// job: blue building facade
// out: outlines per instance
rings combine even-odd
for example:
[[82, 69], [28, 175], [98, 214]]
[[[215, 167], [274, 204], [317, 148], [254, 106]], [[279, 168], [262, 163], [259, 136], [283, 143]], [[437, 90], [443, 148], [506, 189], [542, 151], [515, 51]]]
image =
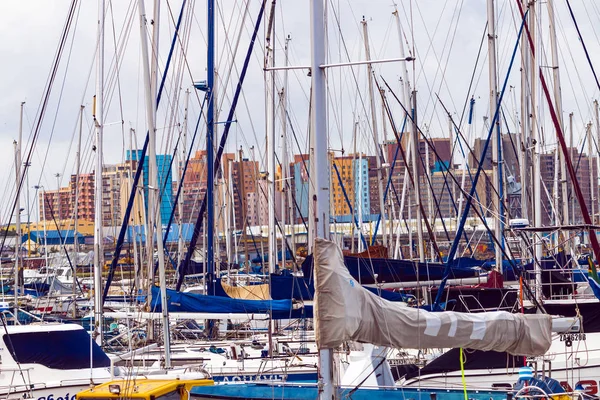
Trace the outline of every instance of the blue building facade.
[[366, 158], [358, 158], [353, 161], [354, 189], [354, 211], [358, 215], [359, 208], [365, 221], [370, 213], [370, 205], [369, 182], [369, 174], [368, 159]]
[[302, 217], [306, 219], [309, 213], [309, 185], [308, 172], [310, 169], [310, 161], [308, 160], [303, 161], [299, 161], [294, 164], [294, 172], [295, 198]]
[[[156, 155], [159, 188], [161, 192], [161, 204], [160, 211], [163, 224], [168, 222], [173, 206], [173, 188], [171, 164], [172, 160], [172, 155]], [[146, 214], [148, 213], [148, 197], [149, 175], [149, 157], [145, 156], [143, 168], [144, 203]], [[128, 149], [126, 153], [127, 160], [139, 161], [141, 156], [141, 150], [135, 150], [131, 153]]]

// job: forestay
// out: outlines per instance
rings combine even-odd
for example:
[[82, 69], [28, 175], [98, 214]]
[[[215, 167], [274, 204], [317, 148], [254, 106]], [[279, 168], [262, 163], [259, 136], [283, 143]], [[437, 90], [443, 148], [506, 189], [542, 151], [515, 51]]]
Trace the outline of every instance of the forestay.
[[316, 300], [315, 298], [317, 344], [320, 349], [337, 347], [345, 341], [355, 341], [397, 348], [455, 348], [460, 347], [481, 350], [493, 350], [517, 355], [536, 356], [544, 354], [550, 348], [552, 331], [552, 317], [548, 315], [524, 315], [505, 312], [493, 312], [474, 314], [451, 312], [430, 312], [387, 301], [362, 288], [351, 276], [345, 266], [341, 249], [335, 243], [321, 239], [316, 239], [314, 250], [315, 260], [315, 272]]

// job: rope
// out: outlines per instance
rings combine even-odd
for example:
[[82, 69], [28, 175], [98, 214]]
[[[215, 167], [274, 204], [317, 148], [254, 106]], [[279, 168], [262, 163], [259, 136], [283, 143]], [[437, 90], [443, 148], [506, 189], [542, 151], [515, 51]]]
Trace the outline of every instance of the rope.
[[461, 373], [461, 377], [463, 388], [464, 398], [465, 400], [469, 400], [468, 397], [466, 382], [465, 372], [464, 363], [464, 358], [463, 349], [462, 346], [459, 350], [460, 363]]

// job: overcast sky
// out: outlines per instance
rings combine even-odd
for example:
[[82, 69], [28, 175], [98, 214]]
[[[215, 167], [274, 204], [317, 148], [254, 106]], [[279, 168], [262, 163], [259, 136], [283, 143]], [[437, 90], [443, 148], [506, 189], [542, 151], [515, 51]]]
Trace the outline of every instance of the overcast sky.
[[[483, 117], [489, 114], [489, 90], [486, 40], [476, 69], [475, 62], [486, 23], [486, 2], [482, 0], [397, 0], [405, 40], [416, 53], [416, 62], [409, 65], [411, 83], [418, 92], [419, 122], [433, 136], [448, 136], [447, 116], [435, 97], [436, 92], [458, 121], [468, 97], [476, 97], [475, 122], [471, 129], [463, 124], [460, 128], [473, 137], [484, 134]], [[0, 11], [0, 69], [0, 183], [4, 187], [0, 220], [5, 223], [15, 195], [13, 142], [18, 136], [20, 103], [24, 101], [23, 152], [27, 148], [39, 116], [41, 101], [71, 1], [64, 0], [4, 0]], [[80, 105], [84, 105], [81, 161], [83, 173], [93, 171], [92, 98], [96, 91], [97, 2], [89, 0], [78, 4], [33, 155], [27, 186], [43, 185], [47, 190], [66, 185], [75, 168]], [[121, 162], [129, 145], [129, 131], [134, 128], [140, 148], [146, 129], [142, 75], [138, 8], [135, 0], [106, 1], [107, 9], [105, 41], [105, 83], [106, 103], [104, 163]], [[328, 58], [332, 62], [365, 60], [361, 19], [367, 20], [372, 59], [401, 57], [397, 28], [393, 14], [393, 1], [374, 1], [330, 0], [328, 4]], [[183, 31], [176, 50], [158, 115], [158, 152], [171, 153], [183, 125], [184, 92], [196, 81], [206, 78], [206, 4], [189, 0], [184, 14]], [[331, 149], [351, 152], [354, 148], [373, 155], [372, 126], [365, 66], [329, 71], [329, 126]], [[260, 5], [256, 0], [243, 0], [218, 1], [217, 53], [219, 80], [218, 94], [220, 107], [219, 122], [226, 119]], [[586, 123], [593, 119], [592, 100], [598, 97], [598, 88], [586, 60], [564, 0], [556, 3], [558, 42], [564, 113], [575, 112], [576, 145]], [[265, 89], [262, 68], [264, 53], [264, 23], [252, 57], [227, 149], [232, 152], [243, 145], [246, 156], [251, 157], [250, 146], [255, 146], [255, 157], [264, 163], [265, 152]], [[278, 0], [277, 4], [275, 58], [276, 65], [284, 65], [284, 38], [290, 34], [289, 64], [300, 66], [310, 64], [309, 1]], [[288, 73], [288, 109], [297, 141], [291, 138], [287, 145], [289, 153], [307, 152], [310, 79], [304, 69]], [[496, 0], [498, 72], [500, 85], [505, 78], [520, 21], [513, 0]], [[595, 0], [571, 0], [575, 15], [595, 67], [600, 67], [599, 6]], [[159, 67], [162, 73], [182, 0], [163, 0], [161, 4]], [[504, 103], [509, 129], [514, 130], [520, 95], [520, 58], [516, 57]], [[541, 65], [551, 66], [546, 3], [543, 2], [538, 23], [543, 44], [538, 53]], [[400, 97], [401, 63], [377, 65], [375, 75], [384, 78]], [[188, 132], [191, 137], [200, 108], [200, 93], [192, 92], [190, 99]], [[556, 143], [546, 106], [540, 112], [548, 150]], [[384, 135], [381, 114], [381, 98], [376, 96], [377, 122], [380, 140]], [[34, 189], [29, 189], [31, 220], [37, 219]], [[397, 126], [402, 122], [401, 109], [387, 92], [395, 114]], [[281, 88], [284, 73], [277, 73], [277, 91]], [[153, 1], [146, 1], [147, 14], [152, 14]], [[355, 143], [352, 132], [356, 121], [359, 127]], [[204, 147], [203, 140], [197, 139], [195, 148]], [[468, 88], [473, 75], [475, 84], [469, 93]], [[387, 138], [393, 137], [387, 123]], [[278, 134], [280, 125], [278, 106]]]

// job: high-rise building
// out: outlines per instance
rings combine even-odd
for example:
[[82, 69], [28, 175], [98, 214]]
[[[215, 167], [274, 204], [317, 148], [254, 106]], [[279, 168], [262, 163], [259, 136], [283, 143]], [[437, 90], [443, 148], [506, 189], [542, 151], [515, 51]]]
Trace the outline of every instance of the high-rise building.
[[308, 219], [309, 207], [309, 184], [310, 162], [308, 154], [303, 154], [299, 155], [294, 155], [293, 169], [294, 189], [294, 195], [298, 210], [296, 222], [300, 222], [304, 219]]
[[[173, 207], [172, 159], [172, 155], [156, 155], [158, 182], [159, 187], [151, 189], [160, 191], [161, 201], [160, 211], [162, 222], [166, 224], [170, 217]], [[145, 204], [146, 216], [148, 211], [149, 170], [149, 157], [145, 156], [143, 168], [144, 202]], [[127, 161], [138, 161], [141, 157], [141, 150], [135, 150], [132, 152], [128, 150], [127, 153]]]

